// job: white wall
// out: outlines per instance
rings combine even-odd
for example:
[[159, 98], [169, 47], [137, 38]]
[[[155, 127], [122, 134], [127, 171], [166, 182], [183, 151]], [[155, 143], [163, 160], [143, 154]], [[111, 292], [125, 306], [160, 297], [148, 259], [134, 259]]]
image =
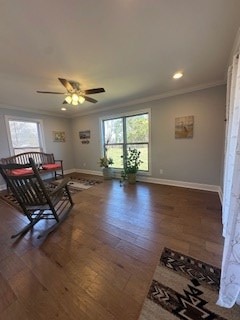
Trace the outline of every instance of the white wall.
[[[152, 148], [151, 153], [152, 175], [153, 178], [165, 179], [220, 186], [224, 136], [225, 92], [225, 85], [212, 88], [203, 90], [146, 103], [114, 110], [110, 112], [102, 112], [76, 118], [72, 120], [75, 168], [93, 171], [100, 171], [98, 164], [98, 160], [101, 154], [100, 149], [100, 137], [99, 118], [108, 115], [112, 115], [134, 110], [150, 108], [152, 117], [152, 129], [151, 134]], [[175, 139], [174, 134], [175, 117], [187, 116], [194, 115], [194, 135], [192, 139]], [[91, 134], [90, 144], [81, 144], [79, 137], [79, 131], [90, 130]], [[163, 169], [163, 175], [160, 175], [160, 169]]]

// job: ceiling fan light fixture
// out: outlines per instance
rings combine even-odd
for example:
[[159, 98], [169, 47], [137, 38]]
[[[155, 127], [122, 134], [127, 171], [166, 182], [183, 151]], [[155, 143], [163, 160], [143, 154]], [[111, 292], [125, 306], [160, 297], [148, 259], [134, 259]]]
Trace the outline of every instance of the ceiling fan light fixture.
[[76, 101], [72, 100], [72, 105], [77, 106], [78, 105], [78, 101]]
[[72, 100], [72, 97], [71, 96], [67, 96], [65, 99], [65, 101], [69, 104], [71, 104]]
[[[72, 105], [73, 103], [73, 102], [77, 102], [78, 104], [78, 99], [79, 99], [78, 95], [75, 93], [73, 93], [71, 97], [72, 99]], [[75, 105], [76, 104], [74, 104], [74, 105]]]
[[84, 103], [85, 99], [83, 96], [79, 95], [78, 100], [80, 104]]

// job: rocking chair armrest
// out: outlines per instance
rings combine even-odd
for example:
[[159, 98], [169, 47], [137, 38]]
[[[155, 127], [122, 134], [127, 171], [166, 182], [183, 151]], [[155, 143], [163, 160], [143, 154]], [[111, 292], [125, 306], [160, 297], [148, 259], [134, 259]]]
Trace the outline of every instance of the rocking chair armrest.
[[50, 193], [51, 196], [56, 194], [57, 193], [62, 189], [67, 186], [67, 184], [71, 179], [69, 177], [65, 177], [67, 178], [64, 178], [62, 182]]

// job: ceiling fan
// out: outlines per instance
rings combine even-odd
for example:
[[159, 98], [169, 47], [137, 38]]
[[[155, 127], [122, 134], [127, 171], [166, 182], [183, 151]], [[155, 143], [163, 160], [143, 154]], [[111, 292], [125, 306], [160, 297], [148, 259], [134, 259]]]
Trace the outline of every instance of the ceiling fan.
[[105, 88], [95, 88], [91, 89], [83, 90], [80, 89], [80, 83], [76, 81], [63, 79], [64, 78], [57, 78], [66, 89], [67, 93], [60, 92], [40, 91], [38, 89], [37, 93], [52, 94], [62, 94], [66, 95], [66, 97], [63, 103], [64, 104], [68, 103], [69, 104], [76, 105], [81, 104], [85, 101], [92, 102], [90, 103], [95, 103], [98, 101], [86, 95], [88, 95], [100, 93], [105, 92]]

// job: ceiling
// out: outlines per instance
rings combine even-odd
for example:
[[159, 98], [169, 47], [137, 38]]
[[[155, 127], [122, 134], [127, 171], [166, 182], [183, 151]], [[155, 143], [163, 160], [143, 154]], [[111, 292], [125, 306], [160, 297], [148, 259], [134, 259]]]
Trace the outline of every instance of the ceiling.
[[[226, 76], [226, 69], [236, 35], [240, 25], [240, 0], [234, 0], [104, 0], [46, 0], [42, 1], [32, 0], [1, 0], [0, 9], [0, 41], [1, 45], [0, 56], [0, 106], [16, 109], [55, 114], [70, 117], [100, 110], [105, 110], [145, 101], [150, 101], [160, 97], [197, 88], [223, 83]], [[99, 101], [95, 104], [86, 102], [78, 107], [67, 105], [67, 111], [61, 111], [64, 95], [38, 94], [35, 90], [56, 91], [65, 92], [64, 88], [58, 80], [58, 77], [79, 81], [82, 89], [104, 87], [106, 92], [90, 96]], [[173, 72], [182, 70], [185, 76], [177, 81], [172, 79]]]

